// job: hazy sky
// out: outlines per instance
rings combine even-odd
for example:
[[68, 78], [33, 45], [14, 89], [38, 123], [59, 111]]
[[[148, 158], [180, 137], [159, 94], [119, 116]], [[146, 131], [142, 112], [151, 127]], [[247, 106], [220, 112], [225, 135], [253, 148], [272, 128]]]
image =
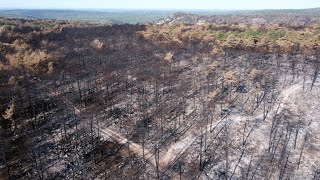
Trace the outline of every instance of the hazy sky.
[[106, 9], [110, 8], [121, 9], [292, 9], [309, 8], [320, 7], [320, 0], [0, 0], [0, 8], [4, 8], [35, 9]]

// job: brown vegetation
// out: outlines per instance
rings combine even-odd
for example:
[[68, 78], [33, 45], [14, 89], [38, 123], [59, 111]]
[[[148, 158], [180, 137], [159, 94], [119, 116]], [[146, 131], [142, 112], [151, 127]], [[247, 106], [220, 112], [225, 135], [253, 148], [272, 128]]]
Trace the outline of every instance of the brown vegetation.
[[139, 179], [169, 179], [173, 177], [183, 179], [270, 179], [311, 178], [315, 175], [316, 168], [309, 166], [310, 162], [320, 167], [316, 154], [320, 146], [318, 140], [319, 134], [317, 128], [320, 122], [313, 116], [320, 116], [318, 107], [319, 93], [318, 75], [320, 70], [319, 61], [319, 28], [314, 24], [295, 29], [288, 25], [213, 24], [201, 23], [190, 25], [181, 24], [92, 26], [41, 20], [2, 20], [11, 27], [4, 27], [0, 40], [1, 55], [0, 60], [0, 178], [17, 179]]

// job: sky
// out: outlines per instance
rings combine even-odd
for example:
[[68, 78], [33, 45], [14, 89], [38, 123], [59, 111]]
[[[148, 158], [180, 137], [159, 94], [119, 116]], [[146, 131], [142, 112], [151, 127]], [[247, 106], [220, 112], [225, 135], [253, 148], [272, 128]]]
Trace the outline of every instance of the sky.
[[320, 7], [320, 0], [0, 0], [0, 9], [205, 9], [209, 10], [210, 9], [232, 10], [239, 9], [296, 9], [311, 8]]

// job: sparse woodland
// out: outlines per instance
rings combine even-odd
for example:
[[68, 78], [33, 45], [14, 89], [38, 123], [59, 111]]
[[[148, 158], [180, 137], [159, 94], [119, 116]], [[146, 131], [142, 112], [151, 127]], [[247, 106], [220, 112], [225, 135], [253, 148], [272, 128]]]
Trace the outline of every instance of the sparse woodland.
[[211, 24], [207, 23], [185, 24], [112, 25], [108, 26], [63, 21], [3, 19], [0, 29], [0, 168], [0, 179], [272, 179], [320, 179], [320, 84], [318, 78], [320, 67], [320, 25], [315, 22], [307, 25], [273, 24]]

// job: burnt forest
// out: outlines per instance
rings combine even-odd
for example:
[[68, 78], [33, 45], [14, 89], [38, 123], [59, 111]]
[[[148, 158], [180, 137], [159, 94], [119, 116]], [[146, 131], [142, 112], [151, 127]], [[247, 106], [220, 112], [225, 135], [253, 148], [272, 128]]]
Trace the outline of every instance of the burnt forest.
[[6, 17], [0, 12], [0, 28], [0, 179], [6, 180], [83, 179], [179, 179], [183, 180], [206, 179], [250, 180], [257, 179], [320, 179], [320, 54], [320, 9], [315, 9], [301, 10], [275, 10], [232, 12], [216, 14], [192, 13], [165, 13], [152, 18], [147, 22], [127, 19], [121, 23], [123, 19], [105, 22], [41, 18]]

